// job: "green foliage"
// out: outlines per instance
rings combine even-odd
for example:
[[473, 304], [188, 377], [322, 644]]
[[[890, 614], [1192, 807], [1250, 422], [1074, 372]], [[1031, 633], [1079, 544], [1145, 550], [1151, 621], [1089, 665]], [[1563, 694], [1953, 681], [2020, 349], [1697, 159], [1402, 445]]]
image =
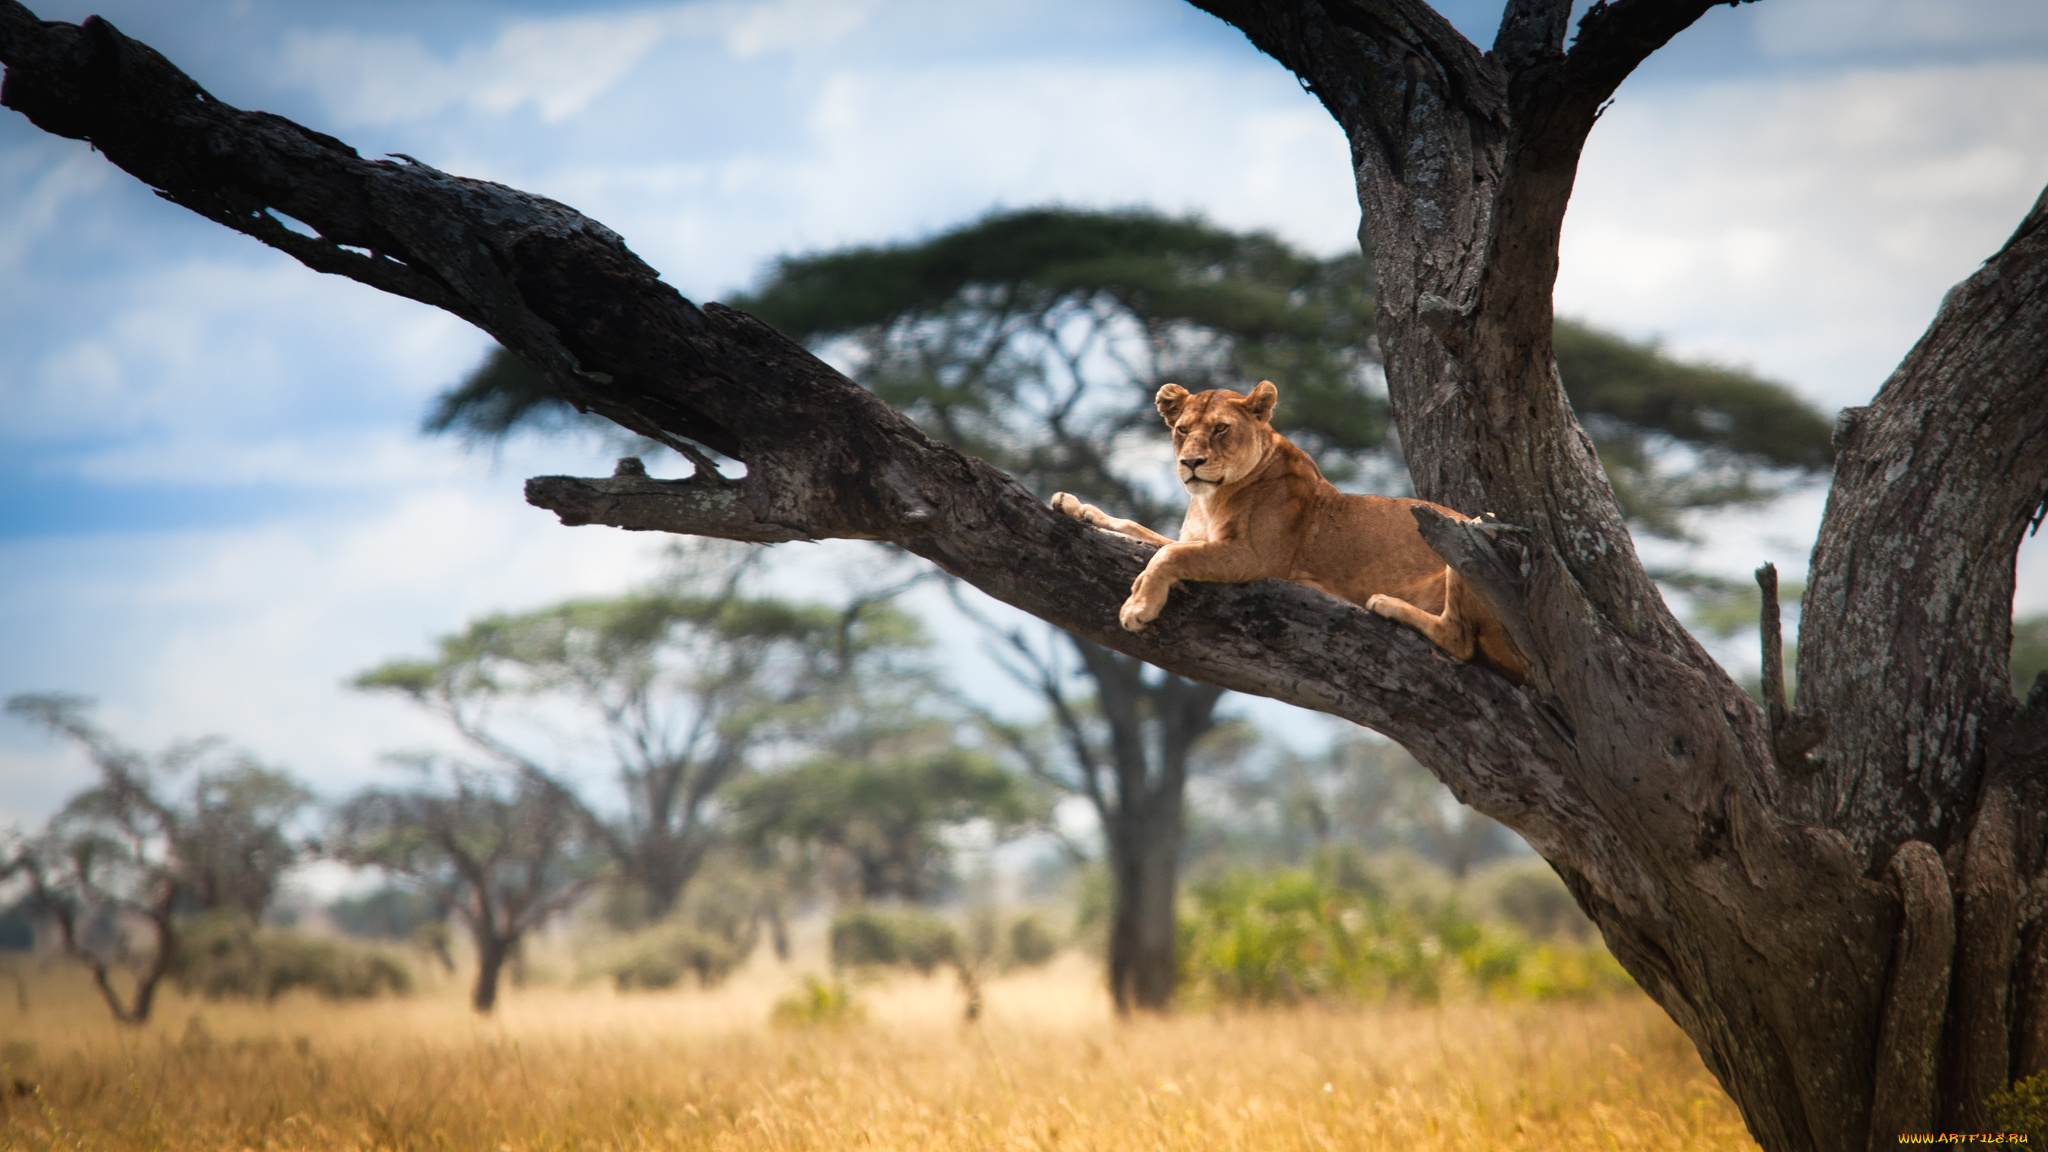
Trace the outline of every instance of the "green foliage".
[[2048, 1070], [2009, 1084], [1992, 1094], [1984, 1101], [1992, 1117], [1994, 1130], [2022, 1133], [2031, 1137], [2048, 1137]]
[[1518, 850], [1515, 836], [1500, 824], [1456, 802], [1446, 787], [1402, 748], [1373, 734], [1339, 736], [1325, 751], [1307, 756], [1271, 743], [1238, 758], [1225, 777], [1225, 803], [1203, 806], [1191, 822], [1190, 840], [1200, 851], [1254, 865], [1298, 865], [1334, 845], [1351, 845], [1370, 853], [1411, 852], [1456, 879]]
[[1007, 934], [1007, 960], [1010, 966], [1023, 968], [1036, 967], [1051, 961], [1061, 949], [1062, 943], [1059, 937], [1043, 918], [1035, 914], [1026, 914], [1012, 921]]
[[822, 855], [820, 865], [836, 889], [847, 897], [925, 899], [939, 894], [950, 879], [950, 852], [943, 835], [946, 828], [984, 819], [1001, 831], [1018, 828], [1039, 814], [1019, 779], [985, 754], [951, 745], [951, 730], [936, 726], [923, 731], [924, 741], [937, 747], [891, 749], [861, 760], [825, 754], [791, 769], [744, 780], [730, 794], [740, 841], [766, 848], [781, 844]]
[[[927, 432], [1010, 471], [1044, 496], [1059, 488], [1148, 523], [1170, 514], [1169, 504], [1116, 462], [1120, 436], [1156, 425], [1150, 394], [1169, 379], [1196, 390], [1274, 379], [1283, 391], [1276, 422], [1340, 482], [1371, 463], [1385, 446], [1388, 406], [1374, 382], [1372, 268], [1360, 255], [1318, 261], [1273, 238], [1142, 210], [1111, 212], [1041, 208], [994, 213], [924, 240], [783, 257], [755, 290], [730, 301], [809, 346], [837, 353], [860, 382], [916, 419]], [[1832, 461], [1830, 420], [1787, 388], [1736, 369], [1676, 360], [1658, 349], [1566, 320], [1556, 325], [1555, 352], [1564, 387], [1603, 459], [1630, 524], [1655, 534], [1682, 539], [1688, 510], [1770, 500], [1790, 476], [1824, 473]], [[463, 383], [440, 397], [425, 429], [494, 442], [522, 426], [548, 432], [595, 420], [552, 397], [539, 377], [500, 348]], [[1382, 486], [1399, 486], [1398, 474], [1381, 469]]]
[[367, 939], [390, 940], [415, 940], [423, 928], [442, 922], [446, 913], [423, 893], [402, 886], [388, 884], [362, 895], [342, 898], [328, 905], [327, 912], [337, 928], [349, 935]]
[[2032, 689], [2036, 679], [2042, 671], [2048, 671], [2048, 614], [2015, 619], [2013, 623], [2010, 668], [2015, 694], [2024, 700]]
[[686, 922], [668, 922], [645, 929], [615, 944], [599, 962], [596, 968], [609, 976], [620, 990], [672, 988], [690, 975], [703, 987], [712, 987], [722, 982], [745, 958], [735, 942], [702, 930]]
[[1673, 360], [1652, 343], [1635, 343], [1568, 319], [1555, 326], [1556, 359], [1570, 400], [1580, 417], [1604, 416], [1637, 429], [1651, 430], [1698, 447], [1723, 450], [1776, 466], [1823, 472], [1832, 465], [1832, 422], [1786, 388], [1737, 369]]
[[957, 966], [966, 962], [966, 951], [959, 931], [945, 919], [920, 909], [857, 905], [836, 915], [830, 927], [830, 947], [833, 966], [843, 968], [905, 966], [927, 975], [942, 966]]
[[1478, 922], [1455, 902], [1397, 904], [1329, 860], [1322, 867], [1257, 874], [1242, 871], [1193, 887], [1191, 906], [1182, 918], [1179, 947], [1183, 992], [1195, 1001], [1244, 1004], [1396, 998], [1431, 1003], [1452, 988], [1465, 988], [1493, 996], [1543, 999], [1592, 996], [1628, 985], [1626, 977], [1604, 950], [1555, 944], [1533, 945], [1519, 932]]
[[[345, 862], [401, 876], [424, 892], [435, 907], [451, 908], [467, 928], [481, 960], [473, 1001], [478, 1011], [488, 1012], [495, 1002], [499, 966], [516, 955], [527, 934], [576, 902], [604, 876], [606, 863], [581, 812], [557, 789], [531, 776], [505, 777], [458, 767], [447, 770], [422, 760], [423, 781], [409, 789], [367, 789], [336, 809], [333, 833], [334, 854]], [[446, 963], [445, 945], [436, 951]]]
[[795, 1027], [839, 1026], [860, 1023], [866, 1019], [866, 1011], [843, 980], [835, 979], [828, 983], [814, 975], [806, 974], [798, 991], [778, 999], [771, 1009], [771, 1022], [779, 1026]]
[[[701, 987], [717, 986], [752, 953], [759, 939], [764, 889], [763, 879], [722, 862], [692, 884], [685, 900], [667, 919], [613, 939], [586, 968], [609, 976], [620, 989], [667, 989], [692, 976]], [[613, 893], [613, 902], [629, 892]]]
[[783, 258], [757, 290], [733, 302], [804, 343], [850, 351], [856, 378], [942, 439], [1004, 467], [1044, 494], [1063, 488], [1128, 512], [1156, 513], [1142, 487], [1119, 475], [1111, 462], [1111, 443], [1125, 431], [1156, 426], [1151, 394], [1169, 379], [1192, 389], [1245, 386], [1265, 376], [1283, 382], [1277, 423], [1332, 471], [1345, 472], [1350, 454], [1376, 449], [1386, 433], [1386, 405], [1364, 373], [1374, 317], [1368, 267], [1359, 256], [1319, 262], [1267, 234], [1243, 234], [1153, 213], [1033, 209], [996, 213], [924, 241]]
[[[1761, 614], [1761, 595], [1759, 587], [1752, 581], [1735, 580], [1690, 573], [1658, 573], [1658, 579], [1684, 592], [1691, 601], [1690, 624], [1723, 640], [1745, 632], [1756, 636]], [[1805, 582], [1786, 580], [1779, 584], [1780, 609], [1788, 607], [1796, 611], [1805, 593]]]
[[583, 422], [600, 427], [598, 419], [584, 416], [554, 394], [541, 375], [500, 346], [460, 384], [440, 395], [423, 421], [421, 431], [430, 435], [453, 433], [474, 444], [499, 442], [516, 427], [554, 433]]
[[287, 930], [258, 928], [239, 916], [219, 913], [198, 918], [183, 927], [181, 948], [171, 974], [182, 991], [215, 1000], [224, 998], [273, 1000], [294, 989], [304, 989], [329, 1000], [368, 999], [384, 994], [405, 995], [413, 989], [413, 975], [407, 966], [383, 951]]
[[[1637, 343], [1570, 321], [1560, 321], [1554, 330], [1557, 366], [1571, 403], [1594, 442], [1630, 524], [1662, 537], [1685, 538], [1680, 518], [1687, 510], [1766, 502], [1782, 489], [1767, 473], [1818, 474], [1832, 466], [1831, 421], [1787, 388], [1739, 370], [1671, 359], [1653, 343]], [[1671, 467], [1671, 446], [1684, 446], [1694, 457], [1689, 466]]]
[[[220, 912], [260, 920], [302, 849], [284, 829], [310, 795], [290, 778], [224, 746], [218, 739], [182, 742], [152, 756], [123, 746], [88, 720], [89, 701], [61, 695], [21, 695], [7, 700], [6, 711], [79, 743], [98, 769], [99, 782], [69, 799], [38, 836], [23, 841], [5, 871], [25, 877], [34, 909], [53, 923], [60, 948], [93, 971], [95, 985], [117, 1020], [135, 1025], [148, 1020], [158, 985], [178, 959], [183, 918], [195, 912]], [[108, 977], [125, 968], [133, 977], [132, 993], [124, 1000]]]
[[1487, 909], [1535, 941], [1564, 941], [1584, 944], [1592, 939], [1597, 929], [1578, 907], [1568, 888], [1547, 863], [1535, 857], [1503, 864], [1489, 870], [1469, 887], [1475, 907]]
[[[919, 622], [882, 597], [864, 598], [845, 608], [746, 595], [745, 581], [754, 553], [735, 545], [707, 544], [679, 550], [672, 576], [657, 588], [622, 597], [571, 600], [534, 611], [487, 616], [440, 640], [434, 658], [397, 660], [361, 674], [356, 687], [404, 695], [442, 718], [489, 761], [550, 791], [576, 815], [617, 867], [619, 879], [639, 889], [642, 922], [666, 918], [723, 830], [711, 813], [723, 789], [749, 770], [758, 748], [779, 741], [803, 740], [841, 719], [849, 696], [914, 678], [901, 668], [926, 642]], [[565, 783], [593, 767], [568, 747], [609, 754], [628, 801], [624, 818], [603, 817]]]
[[211, 738], [178, 743], [153, 756], [125, 747], [88, 719], [89, 701], [57, 695], [21, 695], [9, 699], [6, 710], [79, 744], [99, 769], [100, 783], [73, 796], [49, 825], [40, 852], [46, 870], [68, 860], [73, 902], [135, 904], [168, 895], [177, 911], [231, 910], [255, 920], [266, 914], [284, 874], [299, 858], [303, 848], [285, 830], [312, 795], [291, 777]]

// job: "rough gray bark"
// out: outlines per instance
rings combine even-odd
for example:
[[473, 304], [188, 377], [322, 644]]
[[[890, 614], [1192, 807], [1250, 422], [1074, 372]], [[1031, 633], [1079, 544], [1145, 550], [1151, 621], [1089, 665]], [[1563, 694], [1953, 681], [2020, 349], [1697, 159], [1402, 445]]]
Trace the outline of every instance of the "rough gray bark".
[[[1493, 51], [1483, 53], [1419, 0], [1203, 0], [1313, 90], [1349, 134], [1378, 276], [1379, 324], [1395, 414], [1420, 496], [1499, 522], [1467, 529], [1424, 523], [1433, 546], [1492, 598], [1532, 663], [1527, 689], [1440, 656], [1416, 635], [1294, 585], [1188, 586], [1147, 633], [1122, 633], [1113, 615], [1149, 549], [1051, 513], [1006, 476], [944, 447], [788, 341], [738, 312], [686, 302], [603, 228], [550, 201], [413, 164], [363, 160], [339, 142], [274, 117], [231, 109], [103, 22], [41, 26], [13, 0], [0, 0], [1, 101], [57, 134], [83, 138], [173, 200], [328, 270], [447, 309], [481, 326], [580, 404], [692, 452], [701, 444], [746, 462], [745, 480], [539, 479], [528, 499], [578, 522], [761, 540], [890, 539], [999, 598], [1088, 639], [1184, 676], [1325, 711], [1388, 733], [1474, 806], [1521, 832], [1559, 871], [1623, 963], [1693, 1039], [1766, 1149], [1859, 1149], [1926, 1115], [1972, 1123], [1985, 1089], [2040, 1065], [2048, 997], [2039, 925], [2048, 695], [2019, 707], [2004, 681], [2015, 548], [2048, 480], [2043, 371], [2048, 364], [2048, 205], [2037, 205], [2005, 248], [1958, 290], [1873, 404], [1844, 418], [1835, 488], [1810, 571], [1796, 701], [1775, 725], [1677, 624], [1637, 560], [1607, 483], [1559, 388], [1550, 347], [1557, 242], [1581, 147], [1601, 105], [1638, 62], [1710, 7], [1704, 0], [1618, 0], [1591, 8], [1567, 51], [1568, 0], [1510, 0]], [[1778, 755], [1799, 716], [1830, 733], [1803, 761]], [[312, 225], [318, 240], [282, 228], [266, 207]]]

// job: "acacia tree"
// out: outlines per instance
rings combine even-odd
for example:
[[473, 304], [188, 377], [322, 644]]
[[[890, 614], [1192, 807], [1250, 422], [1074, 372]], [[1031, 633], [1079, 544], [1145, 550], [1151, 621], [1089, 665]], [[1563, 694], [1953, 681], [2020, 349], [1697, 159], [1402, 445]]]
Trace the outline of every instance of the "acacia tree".
[[[97, 768], [100, 782], [69, 799], [39, 835], [21, 840], [0, 861], [0, 880], [18, 874], [26, 881], [31, 908], [55, 928], [59, 948], [86, 966], [116, 1021], [139, 1025], [149, 1020], [160, 981], [177, 970], [187, 917], [216, 911], [258, 922], [271, 905], [286, 872], [304, 853], [285, 828], [312, 796], [288, 776], [223, 747], [219, 738], [180, 742], [153, 756], [126, 747], [90, 721], [84, 699], [58, 695], [19, 695], [7, 700], [6, 711], [78, 743]], [[114, 977], [125, 970], [131, 979], [125, 996]]]
[[461, 766], [444, 768], [425, 761], [415, 764], [428, 778], [422, 785], [400, 789], [366, 789], [339, 806], [334, 817], [335, 855], [351, 864], [382, 869], [422, 889], [436, 907], [451, 908], [469, 933], [478, 955], [478, 972], [472, 992], [472, 1007], [481, 1014], [494, 1009], [503, 968], [518, 955], [528, 935], [585, 895], [601, 876], [600, 850], [589, 841], [589, 827], [571, 798], [545, 781], [524, 775], [511, 779]]
[[[1868, 406], [1847, 411], [1836, 429], [1835, 478], [1804, 595], [1797, 699], [1783, 700], [1774, 588], [1765, 595], [1766, 707], [1755, 704], [1674, 619], [1637, 557], [1614, 494], [1558, 383], [1551, 316], [1559, 234], [1582, 146], [1602, 106], [1637, 64], [1712, 7], [1706, 0], [1623, 0], [1591, 6], [1572, 33], [1568, 0], [1509, 0], [1492, 50], [1483, 52], [1420, 0], [1202, 0], [1314, 92], [1348, 134], [1376, 273], [1376, 323], [1395, 421], [1418, 496], [1494, 519], [1470, 524], [1419, 514], [1426, 540], [1491, 600], [1532, 665], [1526, 686], [1438, 656], [1421, 637], [1306, 588], [1273, 584], [1185, 587], [1146, 633], [1122, 633], [1114, 613], [1150, 550], [1053, 513], [1012, 478], [929, 438], [888, 405], [745, 313], [687, 302], [607, 229], [552, 201], [407, 161], [366, 161], [340, 142], [276, 117], [232, 108], [104, 21], [41, 25], [15, 0], [0, 0], [1, 100], [50, 132], [83, 139], [172, 200], [326, 270], [451, 311], [490, 332], [571, 401], [703, 460], [702, 446], [746, 463], [746, 478], [532, 480], [528, 498], [567, 521], [765, 541], [848, 537], [890, 540], [1033, 615], [1181, 675], [1321, 709], [1392, 735], [1467, 802], [1516, 829], [1557, 869], [1625, 967], [1689, 1035], [1767, 1149], [1860, 1149], [1910, 1130], [1981, 1129], [1987, 1093], [2048, 1063], [2048, 942], [2027, 887], [2041, 875], [2048, 787], [2048, 690], [2016, 702], [2006, 678], [2015, 554], [2048, 480], [2048, 197], [2036, 203], [2010, 241], [1949, 295], [1930, 328]], [[266, 210], [288, 214], [318, 234], [288, 230]]]
[[[1169, 380], [1198, 390], [1272, 376], [1288, 384], [1273, 420], [1335, 480], [1403, 487], [1377, 376], [1369, 266], [1360, 254], [1317, 260], [1264, 233], [1242, 233], [1150, 212], [1039, 208], [991, 214], [924, 240], [784, 257], [735, 305], [849, 366], [851, 377], [913, 418], [932, 437], [1003, 468], [1043, 498], [1065, 490], [1118, 516], [1170, 531], [1181, 500], [1131, 449], [1159, 427], [1152, 395]], [[1113, 884], [1108, 953], [1109, 982], [1118, 1010], [1166, 1007], [1176, 982], [1177, 901], [1190, 767], [1217, 722], [1222, 689], [1179, 677], [1070, 634], [1073, 660], [1015, 630], [990, 624], [1018, 681], [1041, 696], [1061, 734], [1061, 764], [1030, 756], [1043, 777], [1088, 800], [1098, 814]], [[1635, 528], [1681, 536], [1686, 511], [1769, 497], [1769, 474], [1826, 468], [1829, 423], [1781, 387], [1736, 371], [1677, 363], [1648, 348], [1567, 321], [1559, 325], [1559, 366]], [[544, 379], [500, 347], [466, 380], [440, 397], [425, 428], [492, 443], [519, 429], [559, 433], [581, 421]], [[1467, 822], [1468, 839], [1494, 826]]]
[[1515, 852], [1514, 840], [1498, 822], [1455, 802], [1434, 777], [1396, 745], [1361, 734], [1340, 738], [1318, 754], [1304, 756], [1283, 748], [1266, 749], [1228, 775], [1209, 819], [1217, 837], [1288, 863], [1300, 863], [1323, 849], [1349, 844], [1371, 851], [1404, 848], [1442, 868], [1454, 880], [1463, 880], [1474, 868]]
[[[441, 640], [434, 659], [392, 661], [360, 675], [355, 687], [401, 694], [437, 715], [495, 764], [545, 784], [573, 806], [640, 895], [642, 916], [657, 921], [668, 914], [721, 835], [712, 818], [717, 794], [746, 771], [760, 746], [801, 728], [825, 682], [837, 676], [843, 647], [853, 660], [894, 639], [901, 621], [886, 605], [864, 604], [850, 615], [829, 608], [741, 595], [736, 580], [715, 580], [709, 588], [648, 592], [606, 599], [572, 601], [529, 612], [488, 616]], [[603, 813], [574, 785], [573, 765], [562, 763], [563, 734], [548, 721], [571, 722], [570, 733], [607, 748], [627, 804], [618, 819]]]
[[974, 821], [987, 821], [999, 836], [1015, 832], [1037, 816], [1017, 778], [986, 755], [957, 745], [949, 726], [937, 725], [902, 734], [901, 745], [858, 760], [825, 754], [783, 771], [753, 777], [735, 790], [731, 803], [737, 840], [770, 855], [816, 854], [815, 870], [841, 900], [930, 900], [942, 895], [952, 879], [952, 851], [944, 833]]

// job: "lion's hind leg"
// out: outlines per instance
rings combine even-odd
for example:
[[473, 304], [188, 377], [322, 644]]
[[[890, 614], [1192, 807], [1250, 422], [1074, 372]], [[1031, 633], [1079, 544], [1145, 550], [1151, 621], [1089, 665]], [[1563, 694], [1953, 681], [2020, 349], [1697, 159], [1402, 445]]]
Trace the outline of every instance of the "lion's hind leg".
[[1370, 598], [1365, 606], [1368, 610], [1418, 631], [1440, 648], [1460, 660], [1471, 660], [1477, 648], [1476, 637], [1470, 624], [1459, 616], [1449, 603], [1441, 615], [1431, 615], [1402, 599], [1378, 593]]
[[1085, 504], [1071, 494], [1060, 492], [1052, 497], [1050, 503], [1055, 510], [1097, 528], [1113, 532], [1146, 542], [1163, 546], [1174, 541], [1134, 521], [1110, 516], [1093, 505]]
[[1504, 628], [1494, 619], [1487, 605], [1447, 567], [1445, 571], [1444, 610], [1434, 616], [1399, 598], [1379, 593], [1366, 602], [1367, 609], [1418, 631], [1449, 654], [1461, 660], [1479, 660], [1520, 684], [1526, 679], [1527, 663]]

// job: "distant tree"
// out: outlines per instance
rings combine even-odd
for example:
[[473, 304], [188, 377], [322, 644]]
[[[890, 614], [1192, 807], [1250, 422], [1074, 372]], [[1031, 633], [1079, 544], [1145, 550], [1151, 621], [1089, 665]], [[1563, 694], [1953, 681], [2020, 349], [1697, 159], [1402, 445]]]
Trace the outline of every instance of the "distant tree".
[[771, 850], [781, 846], [817, 856], [817, 871], [842, 900], [931, 900], [944, 892], [952, 878], [948, 831], [976, 821], [987, 822], [1000, 835], [1016, 830], [1038, 815], [1016, 776], [986, 755], [953, 745], [948, 731], [929, 729], [920, 738], [862, 760], [827, 754], [785, 770], [751, 778], [733, 792], [732, 805], [737, 832], [743, 842]]
[[[39, 835], [16, 843], [8, 869], [25, 879], [33, 908], [55, 927], [60, 947], [91, 970], [96, 987], [117, 1020], [137, 1025], [149, 1019], [158, 983], [173, 970], [179, 958], [182, 920], [195, 914], [226, 913], [259, 922], [275, 897], [284, 872], [300, 859], [306, 847], [285, 831], [311, 795], [289, 777], [211, 739], [179, 743], [152, 757], [123, 746], [87, 719], [88, 702], [76, 697], [23, 694], [9, 699], [6, 711], [78, 743], [101, 775], [99, 783], [70, 799]], [[125, 995], [115, 986], [114, 974], [123, 969], [132, 974], [131, 988]]]
[[378, 868], [418, 886], [435, 906], [452, 909], [469, 934], [478, 954], [478, 972], [471, 999], [476, 1012], [489, 1013], [496, 1003], [501, 971], [519, 952], [530, 933], [579, 899], [602, 877], [603, 858], [573, 800], [541, 779], [416, 761], [425, 782], [409, 789], [368, 789], [339, 806], [332, 836], [336, 856], [357, 866]]
[[1768, 502], [1782, 493], [1785, 485], [1824, 477], [1832, 465], [1832, 419], [1783, 386], [1737, 369], [1675, 360], [1653, 343], [1633, 342], [1571, 320], [1559, 320], [1554, 333], [1558, 371], [1572, 405], [1595, 448], [1631, 529], [1669, 538], [1689, 538], [1688, 513]]
[[[862, 601], [844, 609], [745, 595], [744, 564], [733, 556], [699, 556], [666, 588], [615, 598], [572, 601], [531, 612], [489, 616], [442, 640], [434, 659], [389, 662], [355, 679], [362, 690], [397, 692], [439, 716], [493, 764], [542, 782], [577, 812], [643, 900], [642, 918], [667, 916], [721, 834], [711, 817], [714, 796], [745, 771], [756, 748], [820, 722], [830, 684], [884, 659], [892, 650], [921, 643], [913, 623], [881, 601]], [[624, 792], [625, 811], [613, 819], [591, 800], [578, 778], [592, 745], [602, 749]]]
[[[1043, 498], [1064, 489], [1114, 514], [1170, 531], [1185, 498], [1140, 446], [1159, 425], [1151, 397], [1161, 384], [1240, 388], [1267, 376], [1284, 384], [1275, 425], [1304, 447], [1335, 482], [1403, 494], [1408, 482], [1390, 428], [1377, 348], [1369, 260], [1355, 255], [1319, 261], [1274, 238], [1146, 212], [1035, 209], [993, 214], [923, 241], [782, 258], [736, 305], [849, 367], [854, 379], [911, 416], [929, 434], [1007, 470]], [[1099, 757], [1055, 772], [1098, 806], [1117, 884], [1109, 955], [1118, 1008], [1164, 1006], [1174, 985], [1174, 919], [1189, 755], [1216, 723], [1223, 693], [1077, 639], [1072, 661], [1059, 661], [1001, 629], [1025, 663], [1022, 682], [1042, 696], [1072, 749], [1093, 740], [1079, 720], [1108, 725]], [[1637, 529], [1682, 538], [1689, 511], [1768, 499], [1777, 480], [1827, 468], [1830, 423], [1783, 387], [1728, 369], [1679, 363], [1657, 351], [1568, 321], [1558, 324], [1559, 370]], [[441, 396], [425, 427], [487, 444], [515, 431], [617, 426], [578, 414], [515, 359], [498, 349], [462, 384]], [[1723, 582], [1675, 571], [1668, 578], [1721, 592]], [[1088, 686], [1079, 693], [1046, 673], [1056, 664]], [[1079, 786], [1100, 767], [1104, 784], [1091, 794]]]
[[1405, 849], [1442, 868], [1454, 879], [1463, 879], [1474, 869], [1515, 852], [1519, 842], [1503, 825], [1457, 802], [1450, 792], [1399, 746], [1361, 733], [1340, 737], [1318, 754], [1301, 754], [1284, 747], [1262, 746], [1219, 775], [1213, 810], [1203, 810], [1204, 824], [1213, 826], [1218, 854], [1288, 865], [1306, 864], [1330, 847], [1348, 845], [1370, 851]]

